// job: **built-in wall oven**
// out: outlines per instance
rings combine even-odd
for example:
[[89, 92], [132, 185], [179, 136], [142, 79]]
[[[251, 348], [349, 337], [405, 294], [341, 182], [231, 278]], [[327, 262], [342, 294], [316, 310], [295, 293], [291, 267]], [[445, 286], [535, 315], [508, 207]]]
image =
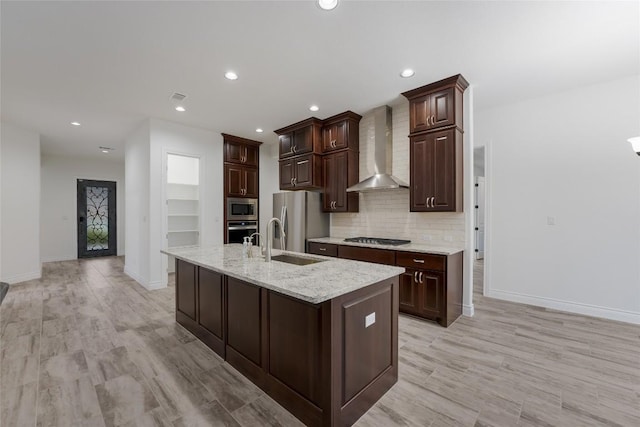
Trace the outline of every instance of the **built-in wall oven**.
[[[250, 236], [258, 231], [257, 228], [257, 221], [227, 221], [227, 243], [242, 243], [245, 236]], [[253, 240], [254, 244], [259, 245], [258, 236], [255, 236]]]

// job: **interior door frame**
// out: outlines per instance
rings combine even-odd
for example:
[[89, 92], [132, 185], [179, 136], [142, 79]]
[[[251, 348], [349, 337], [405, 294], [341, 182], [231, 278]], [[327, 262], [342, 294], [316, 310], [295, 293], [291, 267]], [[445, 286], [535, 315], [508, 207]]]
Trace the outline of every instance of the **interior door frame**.
[[[76, 183], [77, 205], [76, 203], [77, 247], [77, 258], [89, 258], [105, 256], [117, 256], [118, 251], [117, 246], [117, 235], [118, 231], [117, 226], [117, 181], [77, 178]], [[86, 192], [81, 192], [81, 188], [86, 188], [86, 186], [98, 186], [107, 187], [109, 191], [108, 221], [109, 225], [108, 240], [108, 249], [102, 250], [94, 250], [90, 251], [86, 249]]]

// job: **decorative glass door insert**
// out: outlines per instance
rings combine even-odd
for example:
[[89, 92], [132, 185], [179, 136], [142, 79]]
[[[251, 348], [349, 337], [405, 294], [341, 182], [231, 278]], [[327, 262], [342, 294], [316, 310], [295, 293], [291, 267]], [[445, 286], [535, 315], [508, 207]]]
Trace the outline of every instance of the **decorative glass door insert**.
[[108, 256], [117, 254], [116, 235], [116, 211], [115, 207], [116, 201], [116, 183], [108, 181], [78, 180], [78, 257]]

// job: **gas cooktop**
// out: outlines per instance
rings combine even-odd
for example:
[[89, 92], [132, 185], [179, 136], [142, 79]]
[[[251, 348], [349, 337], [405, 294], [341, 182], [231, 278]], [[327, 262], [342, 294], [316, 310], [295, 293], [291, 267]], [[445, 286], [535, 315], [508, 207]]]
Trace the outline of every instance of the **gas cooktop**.
[[390, 239], [369, 237], [356, 237], [352, 238], [347, 238], [343, 241], [347, 242], [351, 242], [371, 244], [388, 245], [398, 246], [411, 243], [411, 240]]

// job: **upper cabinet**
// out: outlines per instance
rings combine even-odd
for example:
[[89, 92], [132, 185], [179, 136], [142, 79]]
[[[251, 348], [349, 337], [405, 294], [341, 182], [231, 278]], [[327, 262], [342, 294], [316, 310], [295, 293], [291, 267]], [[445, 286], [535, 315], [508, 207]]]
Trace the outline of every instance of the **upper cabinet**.
[[323, 199], [323, 211], [328, 212], [358, 212], [359, 206], [359, 194], [354, 192], [347, 192], [346, 189], [358, 182], [358, 153], [352, 150], [344, 150], [322, 156], [322, 168], [324, 184], [323, 189], [324, 194]]
[[322, 121], [316, 118], [311, 118], [277, 130], [275, 132], [279, 137], [279, 149], [280, 159], [308, 153], [322, 153], [321, 143]]
[[331, 152], [348, 148], [357, 152], [359, 148], [359, 123], [361, 116], [350, 111], [348, 111], [324, 120], [324, 124], [322, 130], [322, 149], [323, 153]]
[[410, 135], [453, 126], [463, 130], [463, 92], [468, 87], [468, 83], [461, 74], [403, 93], [410, 103]]
[[302, 155], [284, 159], [279, 161], [280, 190], [319, 189], [322, 185], [321, 156], [313, 154], [304, 154]]
[[260, 142], [247, 139], [223, 133], [224, 143], [224, 197], [235, 197], [258, 198], [258, 182], [259, 150]]

